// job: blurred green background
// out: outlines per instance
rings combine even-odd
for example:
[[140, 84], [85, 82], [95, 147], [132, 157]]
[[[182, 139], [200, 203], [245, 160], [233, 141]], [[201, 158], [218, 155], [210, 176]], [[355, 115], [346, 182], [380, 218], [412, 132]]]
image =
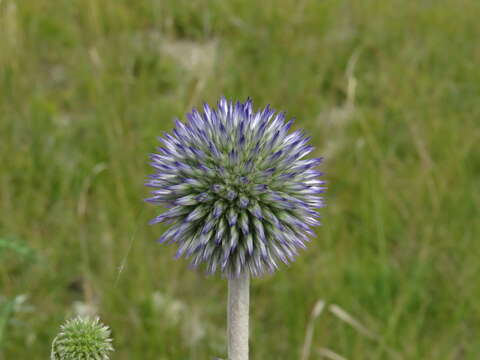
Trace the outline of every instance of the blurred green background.
[[[160, 210], [142, 202], [149, 192], [142, 184], [149, 173], [148, 155], [157, 144], [156, 136], [171, 128], [174, 116], [182, 117], [191, 107], [216, 102], [220, 95], [243, 100], [251, 95], [257, 108], [268, 104], [297, 118], [296, 125], [312, 135], [317, 155], [327, 158], [323, 170], [329, 183], [328, 203], [318, 235], [296, 263], [272, 276], [252, 281], [251, 359], [478, 359], [480, 355], [480, 217], [480, 43], [480, 1], [399, 1], [267, 0], [263, 1], [47, 0], [0, 0], [0, 359], [48, 359], [50, 342], [64, 319], [77, 314], [97, 313], [112, 327], [117, 359], [201, 360], [225, 356], [226, 281], [218, 277], [208, 277], [188, 270], [186, 261], [173, 261], [174, 248], [155, 243], [163, 228], [146, 224]], [[311, 313], [315, 305], [324, 309], [316, 319]], [[309, 346], [307, 328], [314, 330]]]

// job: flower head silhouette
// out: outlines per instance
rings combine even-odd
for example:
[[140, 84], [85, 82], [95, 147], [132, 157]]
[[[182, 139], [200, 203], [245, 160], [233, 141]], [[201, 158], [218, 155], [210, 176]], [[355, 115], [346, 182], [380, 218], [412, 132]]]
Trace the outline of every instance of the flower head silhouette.
[[166, 133], [160, 140], [163, 144], [151, 157], [151, 164], [155, 170], [146, 185], [154, 188], [152, 195], [147, 201], [167, 207], [167, 211], [152, 220], [152, 224], [163, 222], [172, 225], [158, 241], [178, 244], [177, 258], [183, 256], [191, 259], [192, 267], [205, 263], [207, 272], [212, 273], [219, 271], [230, 277], [236, 277], [245, 272], [255, 277], [277, 269], [279, 261], [288, 263], [294, 260], [299, 248], [304, 248], [312, 232], [311, 226], [319, 225], [316, 209], [324, 206], [322, 195], [325, 190], [325, 183], [318, 178], [323, 174], [315, 169], [321, 162], [321, 158], [304, 159], [314, 148], [308, 144], [309, 140], [300, 130], [289, 132], [293, 120], [285, 121], [285, 113], [277, 113], [268, 106], [257, 112], [253, 112], [251, 100], [233, 103], [221, 97], [216, 110], [205, 103], [202, 113], [195, 109], [187, 115], [187, 123], [177, 120], [175, 128], [171, 134]]

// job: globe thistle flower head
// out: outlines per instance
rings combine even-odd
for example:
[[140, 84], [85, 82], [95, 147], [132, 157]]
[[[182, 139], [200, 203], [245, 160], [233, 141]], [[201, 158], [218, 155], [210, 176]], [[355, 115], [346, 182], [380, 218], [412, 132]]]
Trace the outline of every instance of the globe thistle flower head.
[[68, 321], [61, 327], [61, 331], [54, 340], [52, 344], [51, 360], [109, 360], [109, 353], [113, 351], [110, 335], [110, 329], [101, 323], [98, 318], [93, 319], [78, 317]]
[[318, 178], [323, 174], [315, 169], [321, 163], [321, 158], [304, 159], [314, 148], [308, 144], [309, 140], [301, 130], [289, 132], [293, 120], [285, 121], [285, 113], [277, 113], [268, 106], [257, 112], [253, 112], [251, 99], [243, 103], [228, 101], [223, 97], [215, 110], [205, 103], [202, 113], [195, 109], [187, 115], [186, 123], [177, 120], [173, 133], [166, 133], [159, 139], [163, 144], [151, 157], [151, 164], [155, 171], [146, 185], [154, 188], [152, 195], [147, 201], [164, 206], [169, 209], [152, 220], [152, 224], [164, 222], [171, 225], [158, 241], [178, 244], [177, 257], [190, 257], [193, 268], [204, 264], [208, 273], [220, 272], [230, 277], [236, 277], [245, 271], [255, 277], [276, 270], [280, 261], [287, 264], [295, 259], [299, 248], [304, 248], [309, 236], [313, 234], [311, 226], [319, 225], [316, 209], [323, 206], [324, 181]]

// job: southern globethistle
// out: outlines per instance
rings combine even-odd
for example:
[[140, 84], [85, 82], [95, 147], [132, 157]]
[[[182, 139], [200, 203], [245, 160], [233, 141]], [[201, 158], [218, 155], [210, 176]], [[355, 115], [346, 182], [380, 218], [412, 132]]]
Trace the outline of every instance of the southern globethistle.
[[60, 332], [52, 343], [51, 360], [109, 360], [109, 353], [113, 351], [111, 343], [110, 332], [109, 328], [101, 323], [98, 318], [94, 319], [78, 317], [68, 321], [62, 326]]
[[268, 106], [259, 112], [252, 111], [252, 100], [234, 103], [221, 97], [216, 110], [205, 104], [202, 113], [195, 109], [187, 115], [187, 123], [177, 120], [172, 134], [165, 133], [159, 140], [164, 144], [151, 157], [151, 164], [155, 170], [147, 184], [155, 189], [148, 201], [162, 205], [170, 209], [151, 221], [152, 224], [165, 222], [172, 225], [158, 241], [178, 244], [177, 258], [183, 256], [190, 258], [193, 268], [205, 263], [208, 273], [221, 272], [234, 279], [244, 273], [256, 276], [277, 269], [279, 261], [286, 263], [293, 261], [299, 248], [304, 248], [312, 231], [310, 227], [319, 224], [316, 209], [323, 206], [324, 181], [318, 179], [322, 174], [314, 168], [322, 162], [320, 158], [304, 159], [314, 148], [308, 144], [309, 140], [301, 130], [289, 132], [293, 120], [285, 121], [285, 113], [277, 113]]

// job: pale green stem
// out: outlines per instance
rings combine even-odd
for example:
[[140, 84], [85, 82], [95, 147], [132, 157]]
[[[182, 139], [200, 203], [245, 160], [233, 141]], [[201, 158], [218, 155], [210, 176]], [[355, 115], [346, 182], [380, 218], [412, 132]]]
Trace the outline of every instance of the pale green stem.
[[228, 352], [228, 360], [248, 360], [249, 356], [249, 349], [248, 345], [249, 337], [249, 278], [248, 271], [238, 277], [229, 279], [228, 292], [227, 324]]

